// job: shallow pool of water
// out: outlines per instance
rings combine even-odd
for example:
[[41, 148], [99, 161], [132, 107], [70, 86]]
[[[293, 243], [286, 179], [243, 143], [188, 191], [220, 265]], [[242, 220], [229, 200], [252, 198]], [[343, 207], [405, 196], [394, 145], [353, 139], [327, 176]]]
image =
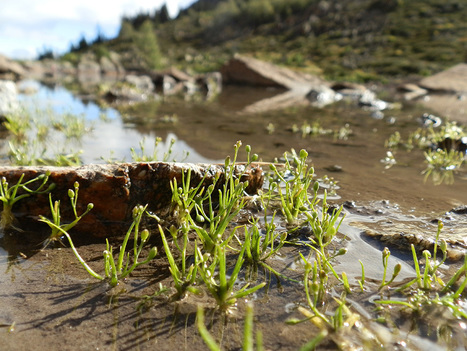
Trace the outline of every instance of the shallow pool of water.
[[[22, 101], [51, 107], [57, 111], [83, 114], [93, 130], [76, 144], [83, 150], [82, 159], [85, 163], [103, 162], [110, 157], [116, 160], [131, 160], [130, 148], [139, 149], [139, 142], [144, 139], [146, 153], [152, 154], [154, 139], [159, 136], [162, 140], [159, 158], [166, 151], [172, 138], [176, 139], [174, 154], [178, 160], [188, 151], [187, 162], [222, 162], [227, 155], [232, 155], [234, 143], [239, 140], [248, 145], [267, 163], [281, 157], [285, 151], [307, 149], [317, 177], [337, 190], [331, 202], [346, 203], [347, 218], [340, 229], [340, 245], [347, 246], [348, 252], [335, 263], [338, 274], [346, 271], [355, 294], [348, 296], [348, 302], [361, 316], [364, 327], [395, 344], [399, 337], [397, 329], [376, 326], [373, 301], [382, 276], [381, 252], [383, 244], [363, 236], [361, 228], [352, 223], [402, 223], [410, 221], [424, 230], [432, 231], [434, 226], [428, 223], [452, 208], [467, 203], [467, 177], [464, 169], [454, 175], [454, 183], [436, 185], [431, 178], [426, 179], [422, 173], [426, 167], [422, 151], [416, 149], [409, 153], [400, 149], [395, 155], [397, 164], [388, 169], [381, 160], [386, 156], [385, 140], [396, 130], [405, 135], [419, 127], [418, 119], [426, 108], [414, 104], [373, 117], [371, 112], [362, 109], [353, 101], [342, 102], [325, 108], [300, 107], [257, 114], [241, 114], [244, 107], [260, 99], [274, 95], [276, 91], [239, 87], [227, 87], [220, 96], [209, 102], [199, 98], [168, 97], [141, 105], [101, 107], [92, 102], [84, 103], [63, 88], [40, 86], [37, 94], [22, 96]], [[196, 306], [211, 307], [204, 297], [193, 296], [175, 303], [168, 303], [166, 296], [145, 301], [141, 296], [154, 294], [160, 282], [166, 287], [171, 285], [166, 257], [159, 257], [147, 267], [137, 272], [123, 285], [117, 295], [105, 284], [92, 281], [76, 260], [69, 248], [26, 252], [16, 238], [4, 236], [0, 239], [0, 269], [5, 273], [0, 281], [5, 288], [0, 296], [0, 332], [12, 350], [32, 347], [71, 349], [63, 338], [83, 341], [83, 349], [204, 349], [195, 324]], [[298, 305], [306, 305], [302, 283], [293, 283], [260, 270], [259, 277], [268, 281], [267, 288], [252, 297], [255, 304], [255, 326], [263, 331], [266, 348], [273, 350], [296, 350], [316, 335], [317, 328], [305, 323], [295, 326], [284, 324], [290, 318], [304, 318], [297, 310]], [[238, 349], [242, 343], [244, 301], [239, 301], [238, 311], [226, 320], [215, 314], [208, 314], [207, 323], [215, 337], [227, 349]], [[302, 280], [303, 264], [297, 255], [300, 250], [306, 255], [307, 251], [288, 245], [281, 256], [267, 262], [276, 270], [292, 279]], [[399, 338], [412, 350], [435, 348], [443, 343], [432, 336], [433, 327], [405, 327]], [[391, 246], [389, 273], [397, 263], [403, 264], [397, 283], [414, 276], [410, 251]], [[102, 253], [105, 243], [90, 243], [78, 249], [94, 269], [102, 269]], [[313, 136], [293, 132], [294, 124], [297, 128], [315, 123], [332, 134]], [[361, 276], [360, 258], [366, 268], [368, 291], [359, 294], [356, 282]], [[466, 345], [465, 337], [456, 329], [453, 345]], [[336, 304], [330, 297], [325, 311], [330, 317]], [[335, 343], [328, 341], [322, 345], [323, 349], [335, 349]], [[330, 296], [342, 298], [331, 287]]]
[[[155, 137], [163, 138], [156, 154], [160, 160], [168, 149], [171, 139], [175, 139], [172, 158], [189, 162], [222, 162], [224, 158], [232, 153], [234, 143], [238, 140], [250, 145], [263, 161], [272, 161], [293, 148], [298, 151], [303, 148], [307, 150], [314, 166], [317, 177], [330, 176], [341, 186], [337, 194], [344, 200], [365, 201], [386, 199], [401, 206], [404, 210], [427, 214], [440, 213], [467, 202], [467, 174], [464, 168], [454, 174], [454, 183], [436, 185], [433, 179], [424, 177], [422, 173], [426, 167], [422, 150], [405, 151], [400, 149], [394, 153], [397, 164], [387, 170], [382, 160], [387, 155], [384, 143], [393, 132], [398, 131], [405, 137], [420, 126], [419, 118], [423, 112], [430, 112], [426, 107], [413, 103], [403, 105], [402, 109], [383, 111], [383, 115], [378, 115], [358, 107], [356, 101], [346, 101], [323, 108], [299, 107], [257, 114], [245, 114], [240, 112], [247, 106], [259, 100], [272, 96], [281, 91], [229, 86], [214, 101], [207, 102], [201, 98], [166, 97], [140, 105], [101, 107], [90, 101], [83, 102], [61, 86], [49, 87], [39, 85], [36, 94], [22, 96], [22, 101], [37, 106], [50, 106], [59, 113], [69, 112], [84, 116], [92, 128], [75, 147], [83, 150], [82, 159], [84, 163], [101, 163], [110, 159], [131, 161], [131, 148], [141, 153], [139, 144], [142, 140], [146, 154], [153, 154]], [[324, 130], [333, 131], [328, 135], [302, 136], [301, 132], [292, 132], [293, 127], [301, 128], [306, 124], [311, 126], [317, 123]], [[341, 131], [341, 139], [335, 135]]]

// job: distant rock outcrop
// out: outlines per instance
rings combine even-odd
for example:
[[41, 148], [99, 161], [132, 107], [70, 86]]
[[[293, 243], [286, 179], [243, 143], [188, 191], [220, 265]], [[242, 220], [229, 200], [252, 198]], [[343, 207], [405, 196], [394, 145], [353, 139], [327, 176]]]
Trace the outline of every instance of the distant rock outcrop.
[[314, 87], [324, 84], [323, 80], [316, 76], [296, 72], [284, 67], [280, 67], [274, 64], [238, 54], [236, 54], [230, 61], [221, 68], [221, 72], [224, 83], [245, 84], [256, 86], [279, 87], [289, 90], [301, 90], [305, 87]]
[[24, 68], [18, 63], [2, 55], [0, 55], [0, 79], [14, 80], [18, 80], [26, 75], [26, 72]]
[[329, 83], [317, 76], [296, 72], [295, 71], [253, 58], [237, 54], [221, 68], [222, 80], [226, 83], [249, 85], [254, 86], [273, 87], [285, 89], [286, 91], [271, 98], [259, 101], [251, 105], [244, 108], [243, 112], [259, 112], [292, 106], [312, 104], [320, 107], [340, 99], [333, 90], [329, 88]]
[[429, 77], [422, 79], [419, 84], [422, 87], [434, 91], [442, 92], [459, 93], [463, 93], [467, 92], [467, 63], [461, 63], [446, 70]]

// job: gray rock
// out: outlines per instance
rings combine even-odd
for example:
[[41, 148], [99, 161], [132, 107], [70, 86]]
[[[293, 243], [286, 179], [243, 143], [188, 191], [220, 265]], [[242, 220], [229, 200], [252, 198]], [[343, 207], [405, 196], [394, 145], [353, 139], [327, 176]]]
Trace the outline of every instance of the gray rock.
[[4, 116], [13, 113], [19, 109], [18, 94], [16, 84], [12, 81], [0, 80], [0, 116]]
[[201, 89], [205, 90], [207, 98], [218, 95], [222, 90], [222, 74], [219, 72], [211, 72], [203, 75], [197, 78], [196, 83], [201, 86]]
[[93, 57], [89, 56], [85, 55], [87, 56], [83, 56], [79, 63], [77, 67], [78, 72], [78, 75], [85, 76], [100, 76], [101, 72], [101, 68], [99, 64], [95, 61]]
[[173, 76], [169, 75], [164, 75], [162, 78], [162, 91], [164, 95], [172, 95], [177, 93], [181, 91], [184, 87], [184, 83], [181, 83], [174, 78]]
[[331, 104], [342, 99], [342, 95], [340, 93], [336, 93], [333, 89], [323, 85], [316, 88], [311, 89], [306, 96], [308, 100], [310, 100], [313, 106], [319, 107], [323, 107], [329, 104]]
[[152, 80], [149, 76], [143, 75], [139, 76], [135, 75], [129, 75], [125, 76], [124, 81], [132, 85], [137, 89], [144, 93], [152, 93], [154, 90], [154, 84]]

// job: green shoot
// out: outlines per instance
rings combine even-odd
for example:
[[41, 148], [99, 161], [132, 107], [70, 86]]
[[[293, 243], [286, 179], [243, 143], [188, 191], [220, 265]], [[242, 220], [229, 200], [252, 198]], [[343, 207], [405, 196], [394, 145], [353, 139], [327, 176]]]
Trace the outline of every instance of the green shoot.
[[[281, 210], [288, 224], [293, 226], [297, 224], [300, 214], [308, 209], [313, 207], [317, 202], [317, 193], [319, 185], [316, 181], [313, 186], [314, 196], [311, 201], [308, 195], [308, 191], [313, 183], [314, 169], [306, 164], [308, 153], [303, 148], [298, 156], [293, 151], [292, 160], [289, 161], [287, 151], [284, 155], [286, 172], [284, 173], [278, 171], [277, 167], [273, 164], [270, 165], [270, 169], [278, 179], [279, 183], [274, 182], [270, 183], [270, 191], [277, 189], [281, 203]], [[280, 186], [284, 184], [284, 189]], [[292, 161], [295, 165], [295, 168], [292, 164]]]
[[[176, 141], [173, 137], [171, 140], [167, 150], [163, 155], [161, 159], [158, 155], [159, 144], [162, 142], [162, 138], [156, 136], [154, 143], [154, 147], [152, 155], [146, 154], [145, 145], [145, 139], [143, 139], [139, 142], [140, 150], [141, 150], [139, 154], [134, 148], [130, 148], [131, 157], [134, 162], [149, 162], [158, 161], [162, 160], [162, 162], [174, 161], [176, 160], [172, 157], [173, 151], [173, 147]], [[189, 153], [186, 151], [182, 161], [188, 157]]]
[[209, 332], [206, 327], [204, 321], [204, 311], [202, 307], [198, 306], [198, 308], [196, 318], [197, 327], [200, 334], [203, 340], [209, 349], [209, 350], [214, 351], [222, 351], [221, 347], [217, 344], [215, 340]]
[[[3, 204], [3, 209], [0, 221], [0, 228], [4, 230], [12, 226], [14, 220], [14, 216], [12, 212], [13, 205], [20, 200], [35, 194], [41, 194], [49, 192], [54, 188], [54, 184], [49, 185], [47, 189], [43, 190], [51, 173], [45, 173], [23, 183], [24, 174], [22, 174], [16, 184], [10, 187], [5, 177], [1, 177], [0, 190], [0, 199]], [[39, 186], [35, 189], [30, 189], [28, 186], [40, 180]]]
[[394, 270], [392, 276], [390, 280], [386, 282], [387, 269], [390, 255], [390, 250], [386, 247], [385, 247], [382, 253], [383, 271], [383, 276], [382, 281], [379, 287], [379, 291], [380, 290], [384, 287], [392, 283], [398, 275], [402, 267], [400, 263], [397, 263], [394, 268]]
[[361, 278], [358, 282], [360, 286], [362, 292], [364, 291], [365, 277], [365, 271], [363, 263], [360, 259], [359, 261], [361, 266], [362, 274]]
[[[192, 264], [187, 268], [187, 255], [188, 233], [183, 231], [182, 238], [182, 247], [178, 243], [178, 231], [173, 225], [169, 230], [171, 234], [173, 242], [180, 256], [179, 263], [177, 263], [173, 255], [163, 230], [159, 224], [159, 230], [162, 240], [164, 248], [170, 267], [169, 269], [173, 279], [176, 292], [175, 298], [182, 298], [188, 290], [193, 293], [199, 293], [199, 289], [195, 289], [194, 285], [197, 277], [197, 264]], [[196, 252], [196, 245], [195, 250]]]
[[[117, 260], [115, 262], [113, 255], [113, 249], [109, 244], [108, 240], [106, 240], [106, 249], [104, 252], [105, 266], [106, 276], [109, 278], [111, 286], [116, 286], [120, 280], [124, 279], [135, 269], [139, 266], [147, 263], [153, 259], [157, 254], [157, 248], [153, 247], [150, 251], [146, 259], [140, 262], [138, 260], [143, 248], [149, 237], [149, 231], [146, 229], [141, 232], [139, 228], [142, 217], [145, 212], [147, 205], [145, 206], [136, 206], [133, 210], [133, 221], [125, 236], [124, 240], [121, 246]], [[130, 236], [133, 231], [134, 238], [133, 253], [133, 257], [130, 261], [130, 253], [126, 253], [126, 248]], [[129, 265], [131, 260], [132, 262], [131, 266]]]
[[243, 264], [244, 260], [245, 247], [242, 248], [239, 254], [234, 268], [229, 277], [227, 274], [227, 269], [226, 248], [220, 244], [213, 256], [207, 253], [203, 254], [198, 246], [195, 254], [198, 265], [198, 271], [208, 290], [217, 302], [219, 309], [226, 311], [236, 303], [237, 299], [247, 296], [255, 292], [265, 286], [265, 282], [259, 284], [252, 288], [248, 288], [249, 284], [247, 284], [237, 291], [234, 291], [234, 287]]
[[[244, 325], [243, 340], [243, 345], [242, 350], [247, 351], [254, 351], [254, 322], [253, 324], [254, 310], [253, 305], [250, 303], [246, 305], [246, 312]], [[208, 347], [212, 351], [218, 351], [222, 350], [220, 347], [212, 336], [207, 329], [204, 322], [204, 311], [202, 307], [198, 307], [196, 318], [196, 322], [198, 330], [203, 340]], [[262, 333], [258, 330], [256, 333], [256, 350], [260, 351], [264, 350], [263, 346], [262, 337]]]
[[[79, 188], [79, 183], [75, 181], [74, 186], [74, 190], [70, 189], [68, 191], [68, 195], [70, 199], [71, 205], [75, 219], [71, 223], [63, 224], [61, 223], [60, 206], [60, 201], [52, 202], [52, 196], [53, 195], [49, 194], [49, 201], [51, 212], [52, 217], [52, 221], [48, 220], [45, 216], [40, 216], [40, 221], [48, 224], [51, 229], [51, 233], [47, 241], [45, 247], [50, 241], [59, 240], [62, 235], [63, 237], [63, 231], [68, 232], [70, 230], [77, 225], [81, 218], [91, 211], [94, 205], [91, 203], [88, 204], [86, 210], [80, 215], [77, 214], [77, 204]], [[61, 227], [62, 230], [56, 229]]]
[[[67, 230], [73, 226], [88, 212], [92, 209], [92, 204], [87, 205], [87, 211], [80, 216], [77, 216], [76, 209], [77, 193], [78, 187], [75, 183], [75, 191], [73, 197], [70, 190], [69, 195], [76, 218], [73, 223], [64, 225], [60, 222], [59, 202], [57, 201], [52, 206], [52, 200], [50, 203], [53, 216], [53, 221], [41, 216], [41, 220], [50, 226], [53, 232], [56, 236], [61, 235], [65, 236], [70, 244], [72, 250], [78, 260], [91, 276], [99, 280], [103, 280], [108, 279], [110, 286], [116, 286], [122, 280], [126, 278], [131, 272], [139, 266], [147, 263], [155, 257], [157, 253], [157, 248], [153, 247], [150, 251], [146, 259], [140, 262], [138, 260], [143, 248], [149, 237], [149, 230], [143, 230], [140, 234], [139, 227], [142, 217], [146, 210], [146, 206], [138, 206], [133, 209], [133, 221], [126, 234], [116, 262], [113, 256], [113, 249], [109, 244], [108, 240], [106, 240], [106, 249], [103, 254], [104, 256], [104, 262], [105, 276], [96, 273], [85, 261], [79, 254]], [[134, 236], [133, 258], [130, 261], [130, 253], [125, 252], [131, 232]]]

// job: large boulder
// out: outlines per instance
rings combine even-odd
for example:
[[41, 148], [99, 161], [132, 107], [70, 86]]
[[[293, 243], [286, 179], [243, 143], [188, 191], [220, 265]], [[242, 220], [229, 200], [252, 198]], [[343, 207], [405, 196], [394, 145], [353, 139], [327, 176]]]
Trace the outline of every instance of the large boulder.
[[296, 72], [284, 67], [280, 67], [271, 63], [248, 57], [242, 55], [236, 54], [228, 63], [221, 68], [222, 79], [225, 83], [246, 84], [255, 86], [278, 87], [290, 90], [307, 90], [307, 88], [316, 87], [325, 83], [323, 80], [316, 76]]
[[446, 70], [429, 77], [425, 78], [420, 81], [419, 85], [423, 88], [435, 91], [457, 93], [467, 92], [467, 63], [461, 63]]
[[25, 76], [26, 72], [24, 68], [18, 63], [2, 55], [0, 55], [0, 79], [17, 80]]

